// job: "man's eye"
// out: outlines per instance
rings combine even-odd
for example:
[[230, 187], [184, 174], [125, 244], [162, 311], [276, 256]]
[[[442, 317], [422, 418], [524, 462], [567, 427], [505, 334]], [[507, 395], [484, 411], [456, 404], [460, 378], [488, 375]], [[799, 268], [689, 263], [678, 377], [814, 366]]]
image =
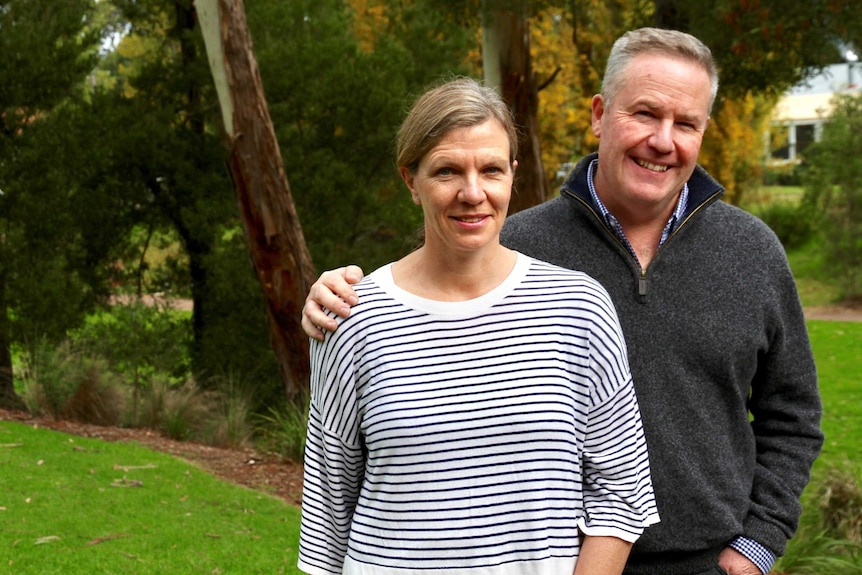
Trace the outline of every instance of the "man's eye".
[[452, 174], [453, 173], [451, 169], [449, 168], [441, 168], [437, 170], [437, 175], [442, 176], [447, 176]]

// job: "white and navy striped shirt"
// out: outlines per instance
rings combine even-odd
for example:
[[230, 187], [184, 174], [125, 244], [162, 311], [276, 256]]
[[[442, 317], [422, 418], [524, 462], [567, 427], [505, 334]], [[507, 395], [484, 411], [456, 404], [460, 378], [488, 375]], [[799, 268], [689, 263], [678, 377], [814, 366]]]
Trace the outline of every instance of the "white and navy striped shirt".
[[441, 303], [417, 297], [395, 286], [389, 265], [379, 269], [355, 286], [361, 301], [324, 343], [311, 341], [311, 401], [306, 452], [299, 568], [311, 574], [407, 575], [419, 572], [469, 575], [572, 574], [579, 551], [579, 534], [608, 535], [634, 542], [645, 527], [658, 521], [641, 421], [617, 316], [606, 290], [588, 276], [519, 255], [515, 269], [499, 287], [475, 300]]

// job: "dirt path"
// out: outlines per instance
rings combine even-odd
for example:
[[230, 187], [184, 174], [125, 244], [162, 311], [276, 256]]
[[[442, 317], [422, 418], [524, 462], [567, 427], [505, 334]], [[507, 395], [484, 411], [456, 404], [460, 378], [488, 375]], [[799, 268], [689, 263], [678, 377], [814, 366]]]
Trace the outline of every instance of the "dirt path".
[[835, 305], [829, 306], [810, 307], [803, 309], [806, 319], [837, 321], [843, 321], [858, 322], [862, 321], [862, 308], [858, 307], [851, 307]]

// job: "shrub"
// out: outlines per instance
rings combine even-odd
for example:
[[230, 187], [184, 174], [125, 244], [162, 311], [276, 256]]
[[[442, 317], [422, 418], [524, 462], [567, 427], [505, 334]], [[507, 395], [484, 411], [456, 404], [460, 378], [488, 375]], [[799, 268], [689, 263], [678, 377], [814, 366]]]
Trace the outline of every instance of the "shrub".
[[276, 453], [292, 461], [303, 462], [308, 418], [308, 402], [301, 399], [296, 402], [286, 402], [278, 408], [270, 407], [267, 414], [257, 415], [261, 423], [260, 430], [261, 439], [260, 443], [263, 450]]
[[791, 162], [793, 163], [770, 164], [766, 166], [763, 172], [763, 184], [767, 186], [802, 186], [807, 168], [806, 163], [798, 162]]
[[157, 373], [168, 377], [174, 383], [179, 383], [187, 379], [190, 373], [189, 347], [192, 338], [189, 313], [175, 310], [163, 304], [149, 305], [134, 300], [130, 303], [114, 305], [88, 317], [83, 326], [71, 333], [70, 337], [76, 349], [86, 350], [87, 353], [105, 358], [113, 370], [130, 380], [149, 377]]
[[215, 408], [215, 394], [210, 391], [204, 391], [191, 379], [179, 385], [173, 385], [162, 379], [155, 379], [143, 394], [140, 412], [140, 421], [143, 426], [161, 430], [171, 439], [181, 440], [198, 439], [206, 427]]
[[237, 448], [246, 447], [253, 434], [250, 418], [253, 403], [251, 391], [234, 378], [228, 378], [216, 381], [217, 399], [212, 419], [204, 432], [204, 440], [207, 444], [225, 447]]
[[126, 395], [114, 375], [107, 371], [105, 363], [101, 361], [86, 361], [82, 367], [81, 378], [73, 394], [67, 402], [62, 414], [63, 418], [99, 425], [117, 425], [122, 422], [122, 417], [125, 411]]
[[826, 268], [839, 282], [847, 300], [862, 299], [862, 163], [858, 156], [858, 150], [862, 148], [862, 95], [838, 95], [833, 100], [833, 113], [824, 126], [821, 141], [811, 146], [807, 151], [809, 167], [806, 177], [806, 189], [803, 203], [810, 211], [821, 215], [819, 227], [824, 236]]
[[109, 370], [106, 362], [95, 356], [90, 356], [75, 350], [67, 341], [54, 348], [46, 341], [42, 341], [23, 357], [23, 370], [21, 376], [24, 388], [23, 398], [28, 410], [34, 414], [62, 418], [103, 425], [114, 425], [120, 422], [125, 409], [126, 397], [120, 381]]
[[852, 542], [856, 545], [862, 545], [862, 491], [853, 472], [847, 469], [837, 468], [830, 468], [824, 480], [819, 484], [817, 502], [821, 520], [821, 526], [825, 533], [836, 538]]
[[778, 560], [773, 572], [778, 574], [797, 575], [857, 575], [862, 567], [862, 495], [859, 488], [858, 473], [849, 464], [834, 466], [816, 472], [802, 499], [805, 508], [798, 531], [789, 543], [785, 555]]
[[786, 202], [771, 202], [758, 213], [759, 217], [776, 233], [786, 250], [796, 249], [806, 244], [813, 236], [815, 231], [814, 218], [805, 207]]

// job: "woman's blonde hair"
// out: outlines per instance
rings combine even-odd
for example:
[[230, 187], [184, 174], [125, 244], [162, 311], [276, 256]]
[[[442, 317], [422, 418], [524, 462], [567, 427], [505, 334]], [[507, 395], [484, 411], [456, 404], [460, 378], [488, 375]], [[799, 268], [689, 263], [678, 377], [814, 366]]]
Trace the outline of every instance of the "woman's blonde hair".
[[456, 129], [470, 127], [481, 124], [492, 118], [499, 122], [508, 136], [510, 149], [510, 163], [515, 160], [517, 153], [517, 132], [511, 112], [501, 97], [492, 89], [471, 78], [459, 77], [432, 88], [419, 97], [413, 105], [398, 132], [396, 158], [398, 167], [406, 167], [412, 172], [416, 171], [421, 160], [430, 151], [450, 132]]

